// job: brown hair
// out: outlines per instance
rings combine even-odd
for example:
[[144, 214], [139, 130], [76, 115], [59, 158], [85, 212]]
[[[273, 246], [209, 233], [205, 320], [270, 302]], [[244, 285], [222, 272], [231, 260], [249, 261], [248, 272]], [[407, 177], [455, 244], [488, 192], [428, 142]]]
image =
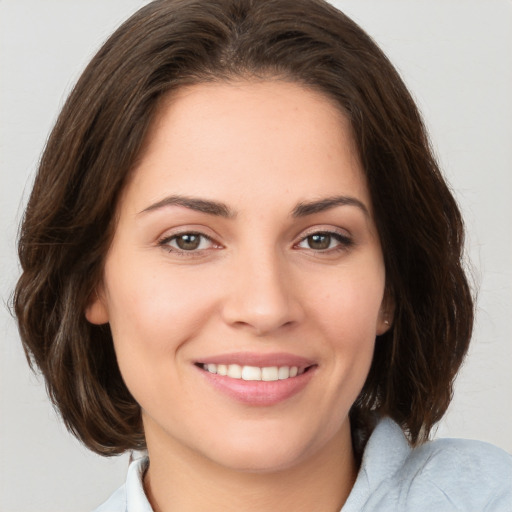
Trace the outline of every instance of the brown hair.
[[114, 234], [116, 205], [163, 95], [186, 84], [242, 78], [285, 79], [319, 91], [336, 101], [349, 119], [366, 174], [385, 260], [388, 293], [395, 301], [393, 328], [377, 340], [372, 367], [362, 391], [351, 411], [352, 422], [371, 432], [373, 415], [389, 415], [400, 424], [413, 444], [425, 440], [434, 424], [442, 417], [451, 399], [453, 381], [468, 347], [473, 321], [472, 296], [462, 267], [463, 227], [460, 213], [432, 155], [423, 123], [412, 99], [395, 69], [366, 33], [342, 13], [321, 0], [157, 0], [140, 9], [111, 36], [85, 70], [68, 99], [48, 140], [21, 228], [18, 251], [23, 271], [16, 288], [14, 305], [27, 358], [42, 370], [50, 397], [59, 409], [68, 428], [91, 449], [105, 456], [145, 447], [140, 409], [120, 378], [109, 327], [88, 324], [83, 313], [97, 284], [101, 281], [104, 260]]

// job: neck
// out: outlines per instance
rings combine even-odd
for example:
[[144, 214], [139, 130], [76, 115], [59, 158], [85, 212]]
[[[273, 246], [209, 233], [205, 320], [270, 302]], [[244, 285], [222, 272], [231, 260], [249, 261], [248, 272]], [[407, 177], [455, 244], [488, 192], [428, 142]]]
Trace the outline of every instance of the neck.
[[307, 512], [318, 510], [329, 512], [339, 512], [347, 498], [355, 481], [357, 471], [348, 427], [341, 430], [318, 452], [291, 467], [273, 471], [252, 472], [234, 470], [218, 464], [180, 446], [162, 445], [156, 438], [148, 439], [148, 450], [150, 458], [150, 465], [144, 480], [145, 491], [155, 512], [187, 512], [201, 510], [229, 512], [242, 510], [249, 512], [265, 510]]

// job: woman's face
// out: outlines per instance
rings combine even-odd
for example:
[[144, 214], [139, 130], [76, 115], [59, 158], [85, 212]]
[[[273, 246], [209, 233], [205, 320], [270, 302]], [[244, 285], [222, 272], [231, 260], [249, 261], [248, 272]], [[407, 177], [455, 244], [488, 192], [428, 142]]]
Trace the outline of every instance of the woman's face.
[[87, 309], [86, 316], [92, 323], [110, 323], [119, 366], [127, 386], [141, 407], [149, 450], [168, 449], [239, 470], [268, 471], [292, 466], [350, 442], [348, 413], [368, 374], [376, 336], [386, 330], [383, 300], [386, 274], [366, 183], [346, 119], [327, 97], [295, 84], [273, 81], [204, 84], [183, 89], [165, 101], [152, 129], [145, 150], [120, 201], [118, 226], [106, 261], [103, 282], [97, 298]]

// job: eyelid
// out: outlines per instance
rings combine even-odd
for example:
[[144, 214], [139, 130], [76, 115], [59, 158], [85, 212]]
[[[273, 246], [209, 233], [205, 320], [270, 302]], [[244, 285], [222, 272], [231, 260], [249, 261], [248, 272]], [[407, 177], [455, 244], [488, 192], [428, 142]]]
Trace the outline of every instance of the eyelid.
[[346, 229], [330, 225], [316, 225], [308, 228], [304, 230], [297, 236], [297, 240], [301, 241], [308, 237], [313, 235], [322, 233], [340, 236], [345, 239], [353, 239], [352, 234]]
[[209, 227], [202, 224], [190, 223], [192, 224], [181, 224], [174, 227], [169, 227], [165, 230], [161, 230], [159, 235], [156, 238], [156, 244], [160, 243], [165, 240], [182, 235], [187, 234], [192, 234], [201, 235], [211, 240], [215, 241], [220, 237], [217, 233]]
[[[216, 241], [214, 237], [197, 228], [187, 227], [181, 227], [174, 230], [167, 230], [164, 235], [160, 236], [157, 240], [157, 245], [170, 253], [192, 257], [196, 257], [201, 255], [210, 250], [223, 248], [222, 244]], [[201, 249], [183, 250], [170, 245], [171, 241], [184, 235], [192, 235], [199, 236], [211, 242], [211, 247]]]
[[347, 230], [330, 226], [316, 226], [309, 228], [301, 233], [298, 239], [293, 245], [294, 248], [301, 248], [297, 246], [313, 235], [323, 234], [332, 236], [338, 241], [338, 245], [335, 247], [322, 250], [316, 250], [312, 248], [306, 249], [320, 254], [340, 250], [344, 251], [350, 249], [355, 243], [352, 235]]

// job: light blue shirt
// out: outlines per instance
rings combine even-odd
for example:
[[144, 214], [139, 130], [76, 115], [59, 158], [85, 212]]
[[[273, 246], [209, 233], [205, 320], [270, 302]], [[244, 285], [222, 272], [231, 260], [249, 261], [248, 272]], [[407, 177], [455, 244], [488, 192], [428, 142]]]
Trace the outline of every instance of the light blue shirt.
[[[512, 512], [512, 456], [497, 447], [483, 442], [452, 439], [442, 439], [426, 443], [416, 448], [411, 448], [399, 426], [390, 419], [383, 419], [378, 424], [367, 444], [358, 476], [353, 488], [341, 512]], [[126, 483], [112, 495], [108, 501], [98, 508], [94, 512], [153, 512], [143, 490], [142, 477], [148, 460], [144, 458], [134, 461], [129, 468]]]

